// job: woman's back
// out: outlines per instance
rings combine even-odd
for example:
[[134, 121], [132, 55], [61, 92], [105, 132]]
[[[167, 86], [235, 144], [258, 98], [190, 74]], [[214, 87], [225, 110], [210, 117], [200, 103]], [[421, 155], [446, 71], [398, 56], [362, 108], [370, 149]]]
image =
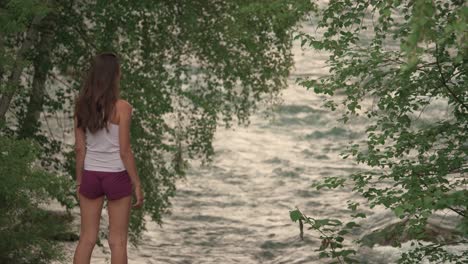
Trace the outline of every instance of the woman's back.
[[119, 125], [108, 121], [108, 132], [105, 127], [94, 133], [86, 129], [86, 154], [84, 164], [84, 170], [100, 171], [117, 172], [126, 170], [120, 155], [119, 134]]

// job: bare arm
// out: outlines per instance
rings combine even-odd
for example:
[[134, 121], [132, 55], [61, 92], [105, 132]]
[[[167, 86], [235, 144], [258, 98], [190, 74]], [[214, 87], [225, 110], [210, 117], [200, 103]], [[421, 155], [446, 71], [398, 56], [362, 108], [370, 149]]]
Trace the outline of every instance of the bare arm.
[[140, 186], [140, 180], [137, 171], [133, 154], [130, 143], [130, 128], [132, 112], [132, 106], [125, 102], [121, 104], [120, 111], [119, 133], [120, 155], [126, 169], [131, 179], [133, 187]]
[[77, 127], [77, 120], [75, 116], [74, 120], [75, 142], [75, 157], [76, 167], [76, 184], [81, 184], [81, 179], [84, 166], [84, 161], [86, 152], [85, 139], [85, 134], [83, 130], [83, 129]]

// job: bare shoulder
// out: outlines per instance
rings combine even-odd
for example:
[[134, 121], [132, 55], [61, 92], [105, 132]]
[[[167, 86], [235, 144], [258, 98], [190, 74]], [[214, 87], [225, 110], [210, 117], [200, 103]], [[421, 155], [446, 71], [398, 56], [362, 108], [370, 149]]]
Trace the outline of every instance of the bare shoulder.
[[118, 99], [116, 103], [116, 107], [119, 112], [122, 113], [130, 113], [132, 112], [132, 108], [131, 104], [127, 101], [123, 99]]

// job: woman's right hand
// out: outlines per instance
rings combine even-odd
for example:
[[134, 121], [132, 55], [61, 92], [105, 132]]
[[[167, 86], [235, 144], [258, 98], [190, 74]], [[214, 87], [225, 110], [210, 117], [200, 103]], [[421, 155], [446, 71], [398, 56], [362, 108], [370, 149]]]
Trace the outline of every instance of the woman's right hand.
[[139, 208], [143, 205], [144, 199], [142, 190], [140, 185], [136, 185], [135, 187], [134, 185], [134, 190], [136, 198], [136, 202], [133, 205], [134, 208]]

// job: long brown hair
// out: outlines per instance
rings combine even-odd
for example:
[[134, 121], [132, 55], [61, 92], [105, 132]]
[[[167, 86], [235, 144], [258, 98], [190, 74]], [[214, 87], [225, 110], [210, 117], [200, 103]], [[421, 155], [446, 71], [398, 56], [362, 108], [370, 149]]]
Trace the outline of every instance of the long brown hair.
[[77, 127], [87, 129], [93, 133], [105, 127], [108, 130], [107, 124], [110, 119], [114, 109], [115, 104], [120, 97], [119, 90], [120, 63], [116, 54], [109, 52], [105, 52], [95, 56], [92, 62], [88, 73], [83, 84], [81, 91], [75, 103], [75, 115], [77, 118]]

